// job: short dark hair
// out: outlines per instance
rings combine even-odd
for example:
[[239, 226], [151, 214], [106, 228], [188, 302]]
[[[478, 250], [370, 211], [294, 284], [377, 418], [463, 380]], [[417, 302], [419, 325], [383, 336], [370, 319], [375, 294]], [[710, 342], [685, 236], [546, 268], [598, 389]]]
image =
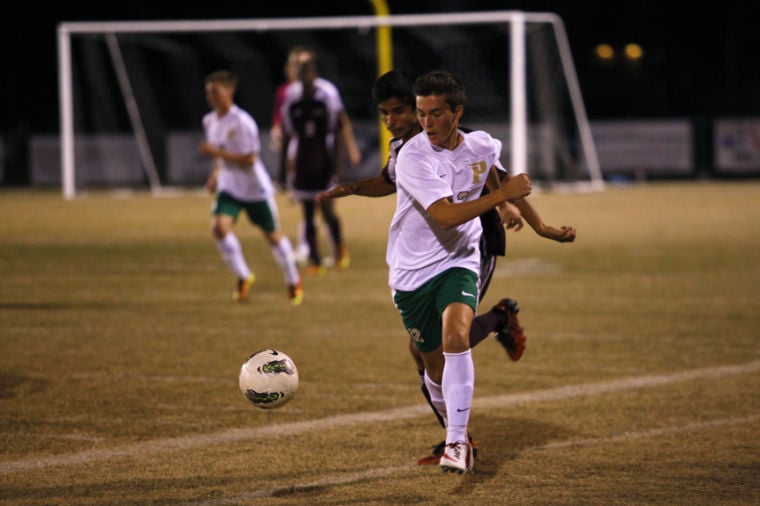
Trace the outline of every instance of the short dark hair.
[[418, 78], [413, 85], [413, 91], [416, 96], [445, 95], [447, 103], [453, 112], [459, 105], [464, 106], [466, 100], [466, 96], [464, 87], [460, 80], [450, 72], [443, 70], [437, 70], [428, 73]]
[[288, 59], [294, 56], [304, 53], [308, 55], [310, 60], [316, 62], [317, 60], [317, 55], [316, 51], [312, 48], [308, 46], [302, 45], [295, 45], [290, 48], [288, 52]]
[[207, 75], [205, 79], [206, 84], [214, 82], [219, 83], [226, 87], [232, 88], [236, 88], [238, 83], [238, 77], [228, 70], [216, 70]]
[[414, 76], [407, 72], [399, 70], [391, 70], [377, 78], [373, 86], [372, 93], [374, 102], [377, 104], [392, 98], [396, 98], [406, 105], [415, 107], [415, 96], [412, 87], [414, 80]]

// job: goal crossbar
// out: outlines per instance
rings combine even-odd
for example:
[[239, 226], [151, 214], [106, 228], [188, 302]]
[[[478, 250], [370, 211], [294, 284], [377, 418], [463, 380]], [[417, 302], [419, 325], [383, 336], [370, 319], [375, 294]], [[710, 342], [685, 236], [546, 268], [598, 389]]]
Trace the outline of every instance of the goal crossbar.
[[[73, 83], [71, 45], [71, 36], [75, 34], [105, 34], [173, 32], [178, 33], [225, 31], [325, 30], [348, 29], [369, 29], [383, 27], [395, 27], [507, 23], [511, 26], [510, 57], [511, 139], [511, 165], [516, 172], [523, 172], [528, 165], [527, 113], [525, 72], [525, 23], [548, 23], [553, 27], [568, 85], [571, 104], [577, 119], [581, 143], [589, 169], [592, 187], [599, 188], [604, 185], [569, 46], [563, 22], [556, 14], [518, 11], [485, 11], [480, 12], [426, 14], [326, 17], [258, 19], [147, 21], [75, 22], [63, 22], [58, 25], [58, 64], [61, 149], [61, 169], [63, 196], [67, 200], [76, 197], [74, 139]], [[141, 132], [134, 132], [139, 143]]]

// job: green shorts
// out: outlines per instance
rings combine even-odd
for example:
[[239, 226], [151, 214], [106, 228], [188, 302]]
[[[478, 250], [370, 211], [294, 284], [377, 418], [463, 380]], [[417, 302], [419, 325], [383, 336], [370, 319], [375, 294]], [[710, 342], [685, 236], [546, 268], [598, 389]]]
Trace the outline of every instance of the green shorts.
[[275, 215], [269, 201], [248, 202], [239, 200], [224, 192], [219, 192], [216, 196], [215, 200], [212, 206], [212, 215], [218, 215], [222, 214], [231, 216], [236, 221], [241, 210], [245, 211], [251, 223], [259, 227], [266, 232], [271, 232], [276, 230]]
[[429, 352], [434, 350], [442, 344], [442, 314], [446, 307], [452, 303], [459, 302], [469, 305], [475, 313], [478, 302], [478, 277], [476, 273], [464, 268], [453, 268], [445, 271], [432, 279], [417, 289], [409, 292], [395, 291], [393, 295], [394, 302], [402, 317], [402, 321], [415, 345], [422, 352]]

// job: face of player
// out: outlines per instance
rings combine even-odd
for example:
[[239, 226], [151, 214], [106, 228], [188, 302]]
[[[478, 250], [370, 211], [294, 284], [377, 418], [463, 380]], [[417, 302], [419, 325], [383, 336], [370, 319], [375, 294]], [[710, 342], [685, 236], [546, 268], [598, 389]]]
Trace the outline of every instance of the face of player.
[[303, 83], [305, 88], [311, 87], [318, 76], [317, 68], [315, 62], [309, 60], [299, 64], [299, 68], [298, 73], [299, 78]]
[[429, 96], [416, 96], [416, 102], [417, 106], [416, 109], [418, 120], [432, 145], [451, 150], [455, 148], [458, 144], [459, 138], [457, 128], [464, 108], [460, 104], [453, 112], [449, 106], [444, 95], [431, 95]]
[[288, 82], [292, 82], [298, 79], [299, 65], [304, 62], [310, 60], [311, 58], [310, 54], [306, 52], [298, 52], [290, 55], [285, 65], [284, 70], [285, 77]]
[[378, 110], [384, 125], [393, 138], [407, 140], [420, 131], [420, 129], [415, 108], [404, 103], [394, 96], [392, 98], [378, 103]]
[[234, 93], [234, 89], [223, 85], [218, 82], [211, 82], [206, 84], [205, 88], [207, 101], [210, 107], [219, 113], [224, 113], [228, 111], [232, 103], [232, 98]]

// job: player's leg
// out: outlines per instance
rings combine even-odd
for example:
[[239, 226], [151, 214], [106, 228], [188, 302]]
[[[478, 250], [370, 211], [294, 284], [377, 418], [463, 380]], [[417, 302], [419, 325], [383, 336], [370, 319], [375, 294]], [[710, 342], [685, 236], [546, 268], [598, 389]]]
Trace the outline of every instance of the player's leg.
[[328, 228], [335, 255], [335, 264], [339, 270], [344, 270], [350, 265], [350, 256], [346, 247], [342, 233], [342, 229], [340, 221], [335, 211], [335, 202], [332, 200], [325, 200], [320, 203], [320, 209], [323, 218]]
[[[505, 349], [510, 359], [516, 361], [520, 359], [525, 350], [526, 338], [517, 317], [518, 310], [516, 301], [508, 298], [503, 298], [488, 312], [477, 316], [473, 323], [470, 336], [470, 343], [472, 348], [486, 338], [492, 332], [496, 332], [496, 339]], [[504, 256], [506, 252], [506, 234], [501, 220], [494, 211], [481, 216], [483, 231], [480, 242], [481, 262], [479, 298], [482, 300], [490, 284], [496, 264], [497, 256]]]
[[306, 226], [304, 220], [300, 220], [297, 228], [295, 253], [298, 264], [302, 266], [308, 266], [310, 250], [306, 234]]
[[506, 298], [501, 300], [492, 308], [491, 313], [499, 313], [504, 316], [505, 322], [497, 332], [496, 337], [497, 341], [505, 348], [509, 357], [512, 361], [518, 361], [522, 356], [526, 348], [526, 338], [523, 327], [521, 326], [517, 316], [519, 310], [516, 300]]
[[[506, 318], [501, 312], [491, 310], [475, 317], [472, 324], [470, 332], [470, 346], [474, 347], [486, 338], [493, 332], [497, 332], [506, 324]], [[495, 269], [496, 261], [496, 256], [488, 253], [486, 248], [485, 239], [481, 238], [481, 242], [480, 246], [481, 256], [479, 282], [479, 301], [482, 301], [489, 286]]]
[[430, 406], [438, 421], [441, 427], [445, 429], [445, 422], [443, 417], [439, 412], [432, 400], [431, 397], [430, 391], [426, 383], [425, 376], [425, 370], [424, 365], [420, 351], [417, 348], [413, 341], [409, 340], [409, 350], [415, 363], [419, 376], [421, 388], [423, 395]]
[[468, 426], [471, 410], [475, 378], [474, 364], [469, 341], [469, 333], [478, 301], [464, 294], [477, 293], [477, 275], [465, 269], [449, 269], [440, 279], [441, 283], [437, 291], [437, 307], [444, 307], [441, 315], [442, 321], [442, 352], [444, 360], [441, 382], [446, 408], [447, 419], [446, 448], [439, 464], [445, 471], [464, 472], [472, 469], [473, 457], [468, 435]]
[[233, 231], [234, 224], [241, 208], [241, 204], [225, 193], [221, 193], [216, 196], [212, 210], [211, 230], [217, 247], [223, 260], [237, 277], [236, 289], [233, 293], [233, 299], [239, 302], [247, 300], [251, 285], [255, 279], [245, 260], [240, 242]]
[[441, 378], [443, 367], [443, 359], [441, 347], [441, 323], [440, 314], [435, 305], [433, 288], [435, 284], [435, 278], [413, 291], [394, 291], [393, 300], [410, 337], [409, 348], [416, 365], [422, 376], [423, 392], [427, 392], [426, 396], [437, 417], [445, 428], [446, 413], [441, 386]]
[[292, 305], [299, 305], [303, 299], [303, 286], [300, 274], [298, 270], [293, 249], [290, 240], [279, 228], [279, 220], [275, 199], [271, 198], [265, 201], [255, 203], [246, 207], [250, 221], [261, 229], [270, 246], [273, 257], [283, 273], [284, 280], [288, 290], [288, 299]]
[[[441, 313], [445, 306], [447, 298], [437, 298], [442, 281], [447, 276], [445, 272], [412, 292], [395, 291], [393, 297], [394, 301], [412, 341], [419, 351], [423, 361], [424, 369], [423, 377], [425, 386], [429, 395], [429, 402], [447, 427], [450, 410], [444, 397], [443, 375], [446, 364], [444, 359], [442, 341]], [[464, 446], [455, 448], [462, 457], [455, 466], [455, 472], [461, 472], [471, 468], [473, 455], [471, 445], [463, 442]], [[466, 330], [462, 330], [463, 336], [460, 340], [466, 346], [467, 337]], [[430, 463], [429, 457], [418, 461], [422, 464]], [[438, 454], [437, 463], [441, 464], [442, 454]], [[467, 289], [474, 293], [475, 288], [467, 285]], [[470, 273], [472, 282], [476, 280], [474, 273]], [[472, 314], [472, 308], [466, 307]], [[469, 435], [465, 435], [465, 442]]]
[[314, 200], [310, 199], [302, 199], [302, 204], [306, 238], [310, 249], [309, 254], [310, 265], [307, 267], [306, 272], [311, 275], [324, 275], [325, 269], [322, 264], [322, 260], [318, 245], [318, 240], [316, 224], [316, 205]]

